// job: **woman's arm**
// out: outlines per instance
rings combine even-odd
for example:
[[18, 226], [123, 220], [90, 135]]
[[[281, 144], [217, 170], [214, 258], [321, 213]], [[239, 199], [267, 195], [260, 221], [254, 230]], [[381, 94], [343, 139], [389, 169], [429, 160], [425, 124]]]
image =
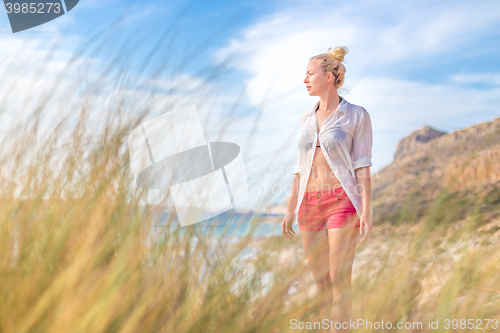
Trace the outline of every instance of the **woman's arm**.
[[282, 234], [288, 239], [292, 240], [295, 234], [293, 230], [292, 225], [294, 220], [295, 210], [297, 205], [298, 197], [298, 192], [300, 181], [300, 173], [294, 173], [294, 175], [291, 192], [288, 203], [285, 215], [281, 225], [282, 227]]
[[372, 132], [371, 119], [369, 114], [363, 107], [355, 130], [353, 141], [353, 145], [351, 154], [351, 158], [353, 162], [353, 168], [355, 173], [356, 179], [362, 199], [363, 210], [360, 219], [360, 234], [362, 234], [365, 227], [365, 234], [361, 240], [361, 243], [370, 234], [372, 227], [372, 222], [371, 218], [372, 213], [371, 202], [371, 175], [370, 170], [372, 154]]
[[[364, 221], [364, 225], [366, 227], [366, 232], [361, 241], [362, 243], [366, 237], [370, 234], [372, 227], [372, 218], [371, 214], [372, 210], [371, 205], [371, 177], [370, 166], [366, 166], [355, 169], [356, 178], [361, 194], [363, 210], [360, 218], [361, 222]], [[360, 234], [362, 234], [362, 229], [360, 228]], [[363, 226], [362, 222], [361, 227]]]
[[[295, 216], [295, 210], [297, 206], [298, 200], [298, 194], [300, 187], [301, 160], [301, 152], [299, 151], [293, 173], [294, 175], [291, 192], [288, 203], [284, 218], [281, 225], [283, 235], [288, 239], [293, 239], [295, 233], [293, 230], [292, 226]], [[304, 122], [304, 118], [308, 112], [304, 112], [301, 116], [299, 125], [301, 130]]]
[[293, 216], [295, 212], [296, 207], [298, 200], [298, 192], [300, 181], [300, 174], [296, 173], [294, 175], [291, 192], [286, 211], [286, 215], [290, 215]]

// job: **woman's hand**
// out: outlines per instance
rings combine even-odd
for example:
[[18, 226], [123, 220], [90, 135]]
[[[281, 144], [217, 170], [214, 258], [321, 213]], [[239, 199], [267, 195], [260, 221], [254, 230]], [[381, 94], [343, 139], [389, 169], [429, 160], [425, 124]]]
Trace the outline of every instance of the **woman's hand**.
[[360, 218], [360, 233], [361, 235], [364, 227], [365, 229], [365, 234], [360, 241], [361, 242], [363, 242], [365, 238], [367, 238], [371, 232], [372, 228], [372, 223], [371, 214], [367, 213], [368, 214], [362, 213], [361, 217]]
[[290, 239], [290, 240], [294, 238], [295, 233], [293, 230], [292, 226], [294, 218], [294, 215], [292, 214], [286, 214], [281, 224], [282, 232], [285, 237], [285, 238]]

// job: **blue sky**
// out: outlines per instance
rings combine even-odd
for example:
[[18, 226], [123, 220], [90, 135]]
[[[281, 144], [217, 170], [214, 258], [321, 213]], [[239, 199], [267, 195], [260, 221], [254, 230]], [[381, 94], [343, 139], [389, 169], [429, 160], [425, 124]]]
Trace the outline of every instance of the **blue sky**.
[[[339, 93], [350, 102], [365, 107], [371, 115], [374, 133], [373, 161], [372, 174], [391, 163], [398, 140], [427, 124], [449, 132], [494, 119], [500, 115], [500, 4], [497, 0], [487, 1], [341, 1], [290, 0], [280, 1], [141, 1], [81, 0], [79, 5], [69, 13], [47, 24], [12, 35], [6, 14], [0, 14], [0, 70], [10, 69], [9, 75], [2, 78], [4, 92], [10, 80], [21, 79], [29, 81], [29, 64], [15, 71], [22, 65], [16, 51], [21, 51], [25, 59], [36, 59], [42, 56], [57, 39], [63, 41], [47, 72], [59, 70], [78, 45], [94, 35], [97, 40], [108, 38], [102, 49], [87, 48], [81, 55], [92, 61], [96, 73], [108, 64], [121, 45], [132, 53], [116, 65], [124, 63], [139, 85], [145, 83], [162, 88], [171, 87], [174, 82], [181, 82], [179, 93], [181, 104], [195, 103], [206, 128], [207, 140], [231, 140], [241, 146], [254, 196], [266, 195], [268, 186], [280, 184], [275, 193], [279, 201], [288, 194], [297, 151], [296, 145], [299, 115], [315, 104], [317, 97], [308, 96], [303, 83], [305, 68], [310, 57], [339, 45], [347, 46], [345, 87]], [[142, 69], [142, 60], [149, 54], [161, 35], [185, 9], [185, 13], [174, 25], [173, 37], [161, 45], [150, 66]], [[217, 130], [226, 119], [228, 112], [236, 102], [241, 102], [226, 132], [220, 137]], [[147, 80], [157, 64], [166, 59], [170, 59], [161, 67], [163, 73], [154, 80]], [[201, 86], [207, 89], [202, 99], [189, 99]], [[215, 80], [209, 73], [223, 63], [224, 71]], [[187, 66], [180, 66], [186, 54], [190, 54]], [[64, 79], [69, 82], [79, 80], [71, 76]]]

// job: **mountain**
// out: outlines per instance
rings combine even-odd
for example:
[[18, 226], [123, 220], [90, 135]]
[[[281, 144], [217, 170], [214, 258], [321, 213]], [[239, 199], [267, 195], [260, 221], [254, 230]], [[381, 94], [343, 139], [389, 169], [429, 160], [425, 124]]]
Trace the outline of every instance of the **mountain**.
[[435, 129], [428, 125], [427, 124], [424, 128], [417, 130], [408, 136], [403, 139], [398, 143], [394, 157], [395, 159], [399, 159], [403, 156], [410, 154], [416, 149], [417, 149], [429, 141], [446, 134], [445, 132]]
[[[448, 133], [427, 126], [412, 133], [400, 141], [397, 146], [394, 160], [391, 164], [372, 175], [372, 193], [373, 223], [377, 224], [385, 221], [395, 224], [414, 222], [425, 216], [431, 216], [435, 223], [446, 221], [450, 222], [464, 218], [474, 211], [487, 220], [499, 214], [500, 210], [500, 117], [490, 122], [485, 122], [463, 129]], [[440, 209], [433, 209], [436, 203], [441, 205]]]

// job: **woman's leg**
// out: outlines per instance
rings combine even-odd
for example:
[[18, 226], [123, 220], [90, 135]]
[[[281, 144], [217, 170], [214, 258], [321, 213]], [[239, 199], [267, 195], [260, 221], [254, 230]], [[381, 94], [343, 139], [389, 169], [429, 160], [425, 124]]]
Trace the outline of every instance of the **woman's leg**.
[[[341, 323], [345, 322], [349, 323], [352, 313], [351, 278], [353, 261], [359, 233], [359, 228], [347, 226], [340, 228], [334, 228], [328, 229], [329, 245], [330, 276], [332, 283], [332, 288], [333, 300], [330, 317], [334, 324], [337, 322]], [[349, 332], [349, 328], [336, 330], [334, 328], [331, 332]], [[355, 215], [352, 218], [357, 219]]]
[[318, 289], [319, 295], [326, 296], [325, 300], [320, 308], [320, 320], [327, 319], [330, 317], [330, 308], [333, 301], [332, 286], [330, 278], [329, 247], [328, 233], [326, 227], [318, 231], [311, 231], [301, 230], [300, 233], [302, 242], [307, 260]]

